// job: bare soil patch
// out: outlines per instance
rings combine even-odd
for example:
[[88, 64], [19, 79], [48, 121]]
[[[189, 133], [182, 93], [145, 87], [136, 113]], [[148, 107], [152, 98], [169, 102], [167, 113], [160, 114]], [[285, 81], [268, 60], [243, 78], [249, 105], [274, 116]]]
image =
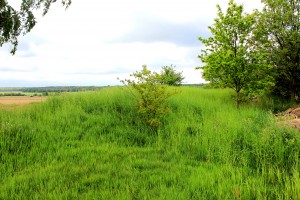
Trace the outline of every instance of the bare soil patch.
[[281, 125], [286, 125], [295, 128], [300, 131], [300, 107], [296, 107], [298, 108], [291, 108], [282, 113], [277, 114], [276, 116], [280, 121], [277, 123]]
[[300, 119], [292, 119], [294, 120], [282, 121], [278, 123], [280, 124], [285, 125], [295, 128], [300, 131]]

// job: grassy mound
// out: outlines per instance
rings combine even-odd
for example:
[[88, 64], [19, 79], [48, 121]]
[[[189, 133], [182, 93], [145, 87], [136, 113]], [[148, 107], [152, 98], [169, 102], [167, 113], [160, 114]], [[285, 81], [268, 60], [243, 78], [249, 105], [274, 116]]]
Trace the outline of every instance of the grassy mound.
[[181, 93], [168, 100], [172, 110], [165, 118], [158, 129], [154, 130], [147, 126], [140, 119], [135, 106], [135, 102], [128, 91], [118, 87], [103, 89], [97, 92], [71, 93], [49, 98], [46, 102], [34, 105], [30, 108], [11, 111], [0, 110], [0, 199], [300, 199], [299, 159], [300, 147], [300, 139], [297, 131], [286, 127], [278, 127], [271, 113], [254, 106], [245, 106], [237, 110], [231, 98], [230, 92], [226, 90], [207, 90], [196, 88], [183, 87]]

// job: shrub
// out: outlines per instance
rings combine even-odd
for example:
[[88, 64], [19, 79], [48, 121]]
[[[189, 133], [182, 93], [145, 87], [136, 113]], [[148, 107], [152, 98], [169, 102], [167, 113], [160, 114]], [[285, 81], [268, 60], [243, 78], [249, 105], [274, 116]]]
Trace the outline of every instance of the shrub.
[[143, 121], [145, 121], [149, 125], [153, 127], [158, 127], [160, 123], [161, 118], [169, 112], [169, 107], [166, 102], [168, 98], [176, 93], [176, 91], [169, 90], [167, 86], [160, 84], [161, 75], [155, 72], [148, 70], [146, 65], [143, 65], [142, 71], [136, 71], [129, 76], [134, 77], [134, 80], [126, 79], [120, 81], [125, 85], [129, 86], [137, 93], [133, 93], [134, 95], [138, 93], [137, 100], [138, 111]]
[[177, 67], [172, 65], [170, 66], [163, 66], [162, 69], [160, 76], [160, 83], [172, 86], [179, 86], [181, 85], [184, 78], [182, 74], [182, 72], [176, 72], [175, 67]]

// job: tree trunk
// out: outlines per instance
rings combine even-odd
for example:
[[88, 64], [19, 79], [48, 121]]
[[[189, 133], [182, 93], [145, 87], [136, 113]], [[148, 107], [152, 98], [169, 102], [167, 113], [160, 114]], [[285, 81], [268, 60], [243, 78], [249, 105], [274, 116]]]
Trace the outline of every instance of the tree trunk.
[[291, 102], [293, 105], [296, 104], [296, 89], [295, 88], [291, 88], [290, 94], [291, 98], [291, 100], [290, 98]]
[[290, 100], [293, 105], [296, 104], [296, 86], [294, 78], [291, 82], [290, 91], [290, 97], [291, 99]]
[[236, 104], [238, 110], [240, 107], [240, 91], [237, 91], [236, 94]]

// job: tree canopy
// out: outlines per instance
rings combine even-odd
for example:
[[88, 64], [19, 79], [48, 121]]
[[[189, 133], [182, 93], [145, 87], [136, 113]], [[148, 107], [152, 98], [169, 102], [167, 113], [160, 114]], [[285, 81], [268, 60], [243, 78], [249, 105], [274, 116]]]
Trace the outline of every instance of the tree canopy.
[[[54, 3], [58, 0], [22, 0], [20, 7], [18, 10], [14, 8], [5, 0], [0, 0], [0, 48], [3, 44], [8, 43], [12, 45], [11, 53], [14, 54], [16, 53], [18, 42], [18, 38], [20, 35], [24, 35], [31, 31], [31, 29], [35, 26], [36, 22], [36, 18], [34, 15], [33, 10], [39, 9], [43, 9], [43, 15], [46, 15], [52, 3]], [[71, 0], [61, 0], [62, 5], [67, 8], [71, 4]]]
[[300, 0], [261, 0], [265, 5], [261, 13], [259, 13], [259, 19], [256, 28], [257, 31], [256, 36], [256, 40], [257, 46], [261, 47], [261, 51], [267, 54], [269, 62], [275, 67], [276, 77], [276, 84], [273, 90], [278, 94], [288, 97], [292, 102], [296, 102], [296, 97], [300, 95]]
[[221, 7], [217, 4], [218, 14], [213, 25], [209, 27], [212, 36], [206, 39], [201, 37], [199, 39], [206, 47], [206, 48], [199, 57], [205, 65], [200, 69], [203, 69], [203, 77], [212, 84], [222, 87], [228, 87], [233, 89], [236, 94], [236, 101], [238, 107], [242, 99], [241, 93], [253, 94], [261, 92], [268, 86], [272, 84], [272, 77], [264, 73], [272, 67], [266, 62], [262, 55], [253, 45], [253, 29], [255, 25], [255, 18], [253, 14], [244, 14], [244, 10], [243, 5], [237, 5], [233, 0], [229, 0], [228, 7], [226, 13], [223, 13]]
[[163, 66], [160, 75], [160, 83], [172, 86], [179, 86], [181, 85], [184, 78], [182, 74], [182, 72], [177, 72], [175, 69], [176, 66], [172, 65], [168, 66]]

